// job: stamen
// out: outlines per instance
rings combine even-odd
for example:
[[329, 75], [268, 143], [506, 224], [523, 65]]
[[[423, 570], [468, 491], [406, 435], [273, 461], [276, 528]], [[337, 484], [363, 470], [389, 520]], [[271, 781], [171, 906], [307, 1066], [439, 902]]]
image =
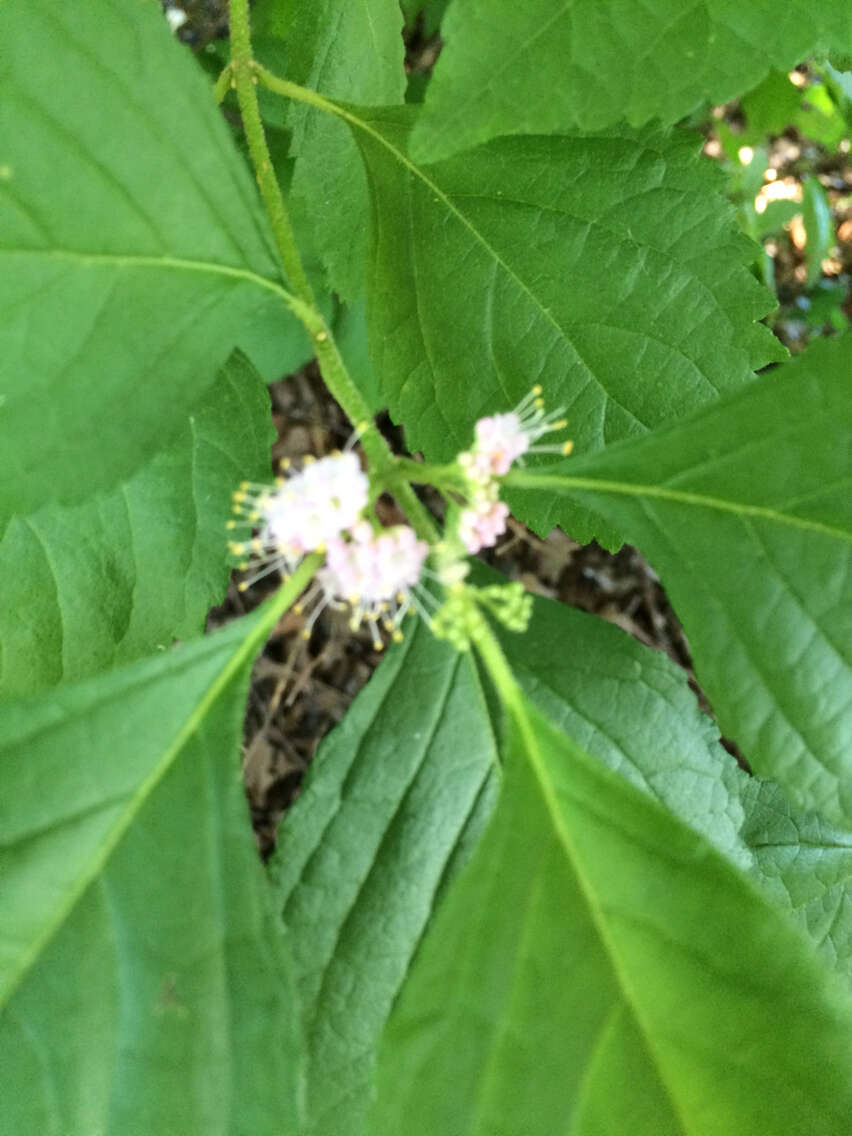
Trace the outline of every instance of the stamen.
[[286, 566], [286, 558], [281, 557], [267, 563], [262, 569], [247, 579], [240, 581], [237, 586], [239, 592], [244, 592], [254, 584], [268, 575]]

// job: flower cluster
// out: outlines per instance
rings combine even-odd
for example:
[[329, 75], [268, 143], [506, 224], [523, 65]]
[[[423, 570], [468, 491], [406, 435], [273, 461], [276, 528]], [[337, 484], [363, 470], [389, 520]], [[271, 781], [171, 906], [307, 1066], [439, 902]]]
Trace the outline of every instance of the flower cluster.
[[366, 619], [373, 632], [374, 645], [380, 646], [375, 630], [378, 622], [398, 641], [401, 637], [400, 623], [412, 604], [413, 590], [420, 578], [429, 550], [428, 544], [417, 538], [413, 530], [405, 525], [374, 531], [368, 522], [362, 521], [351, 530], [348, 540], [338, 536], [328, 543], [326, 567], [318, 574], [324, 593], [331, 600], [345, 600], [352, 608], [351, 626], [354, 630]]
[[257, 534], [251, 541], [231, 542], [230, 549], [236, 556], [252, 554], [258, 559], [243, 566], [262, 566], [262, 572], [239, 585], [243, 590], [262, 575], [275, 570], [291, 573], [306, 553], [324, 549], [329, 541], [356, 524], [368, 501], [369, 483], [355, 454], [350, 451], [330, 455], [320, 460], [306, 459], [301, 471], [288, 478], [279, 478], [273, 486], [244, 482], [233, 496], [236, 519], [229, 522], [229, 527], [236, 528], [241, 524], [259, 528]]
[[550, 453], [569, 455], [574, 445], [570, 441], [558, 444], [537, 445], [538, 439], [549, 433], [563, 429], [567, 424], [561, 409], [545, 413], [541, 385], [536, 385], [512, 412], [480, 418], [475, 425], [475, 442], [473, 448], [459, 455], [458, 462], [466, 476], [468, 487], [468, 504], [461, 512], [458, 525], [458, 535], [467, 551], [472, 554], [493, 545], [506, 528], [509, 510], [499, 499], [499, 485], [496, 479], [508, 473], [513, 463], [522, 460], [526, 453]]
[[[460, 646], [469, 645], [484, 607], [507, 626], [518, 629], [528, 621], [531, 601], [517, 584], [474, 589], [466, 583], [469, 565], [462, 550], [472, 554], [494, 545], [506, 528], [510, 509], [499, 499], [500, 479], [528, 453], [571, 453], [572, 443], [538, 445], [538, 439], [567, 425], [559, 410], [546, 414], [538, 385], [510, 412], [482, 418], [476, 422], [474, 446], [457, 457], [464, 483], [462, 508], [455, 506], [445, 539], [431, 547], [406, 525], [378, 528], [364, 517], [370, 498], [370, 484], [351, 448], [317, 460], [305, 458], [299, 471], [289, 470], [271, 486], [244, 482], [233, 496], [235, 516], [227, 527], [247, 530], [242, 538], [229, 543], [242, 568], [253, 572], [238, 585], [243, 590], [272, 570], [291, 575], [306, 554], [325, 551], [326, 561], [297, 610], [308, 610], [303, 636], [309, 637], [317, 617], [327, 607], [350, 609], [353, 630], [366, 620], [376, 648], [382, 648], [379, 627], [400, 640], [402, 619], [413, 604], [437, 633]], [[419, 582], [424, 574], [436, 583], [441, 601]]]
[[229, 542], [230, 551], [240, 559], [239, 567], [253, 572], [238, 585], [241, 591], [274, 570], [289, 576], [308, 552], [326, 551], [326, 563], [304, 604], [312, 605], [304, 633], [307, 638], [317, 617], [326, 606], [351, 606], [353, 629], [367, 619], [373, 633], [374, 646], [382, 647], [377, 631], [378, 623], [399, 639], [399, 624], [412, 603], [411, 590], [417, 583], [430, 548], [407, 525], [376, 531], [362, 517], [369, 499], [369, 483], [354, 452], [334, 453], [320, 460], [305, 459], [302, 469], [267, 486], [244, 481], [233, 496], [235, 518], [228, 522], [228, 528], [249, 527], [256, 535]]

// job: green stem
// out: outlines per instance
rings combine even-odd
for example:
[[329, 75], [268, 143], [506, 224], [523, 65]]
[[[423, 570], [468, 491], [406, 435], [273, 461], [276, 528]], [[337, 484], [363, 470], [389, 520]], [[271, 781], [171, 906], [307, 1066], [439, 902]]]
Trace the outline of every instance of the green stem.
[[214, 89], [214, 94], [217, 104], [221, 104], [233, 84], [232, 65], [228, 62], [218, 77]]
[[[258, 105], [256, 83], [262, 70], [252, 57], [248, 9], [248, 0], [230, 0], [231, 70], [252, 160], [282, 263], [297, 296], [288, 304], [307, 329], [313, 344], [321, 374], [329, 390], [354, 425], [372, 424], [373, 416], [369, 406], [349, 375], [331, 332], [318, 309], [299, 254], [286, 206], [274, 172]], [[395, 489], [395, 495], [415, 530], [422, 539], [435, 540], [437, 530], [430, 516], [408, 483], [399, 481]], [[391, 481], [395, 459], [383, 437], [375, 428], [364, 433], [361, 443], [373, 471], [381, 479]], [[317, 96], [319, 104], [326, 105], [321, 96]]]
[[299, 255], [288, 213], [274, 172], [262, 122], [255, 88], [257, 81], [252, 53], [249, 25], [248, 0], [230, 0], [231, 69], [244, 128], [260, 191], [269, 216], [274, 236], [281, 260], [294, 291], [309, 306], [314, 307], [314, 297]]
[[345, 111], [333, 101], [328, 99], [317, 92], [277, 76], [259, 64], [255, 64], [255, 69], [258, 79], [270, 90], [285, 97], [308, 104], [338, 117], [349, 118]]
[[391, 489], [400, 481], [417, 484], [433, 486], [445, 492], [451, 492], [465, 495], [468, 491], [468, 482], [457, 464], [436, 465], [418, 462], [408, 458], [400, 457], [396, 459], [390, 484]]

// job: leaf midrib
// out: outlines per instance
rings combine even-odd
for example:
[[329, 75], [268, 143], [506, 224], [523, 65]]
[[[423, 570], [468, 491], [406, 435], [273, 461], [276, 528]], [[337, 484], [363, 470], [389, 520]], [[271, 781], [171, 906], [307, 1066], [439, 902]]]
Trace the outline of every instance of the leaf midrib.
[[526, 711], [523, 699], [519, 697], [514, 703], [511, 710], [524, 747], [525, 756], [528, 760], [556, 838], [564, 850], [566, 857], [588, 906], [591, 918], [619, 988], [643, 1038], [648, 1056], [654, 1065], [668, 1100], [681, 1128], [685, 1133], [690, 1130], [674, 1092], [670, 1088], [663, 1066], [637, 1008], [630, 981], [621, 966], [616, 952], [607, 932], [606, 919], [593, 888], [582, 869], [579, 858], [576, 854], [570, 832], [562, 816], [556, 790], [548, 773], [546, 761], [539, 747], [538, 737], [532, 721]]
[[[576, 476], [567, 476], [521, 471], [513, 471], [503, 479], [506, 485], [526, 489], [551, 489], [563, 492], [575, 490], [608, 493], [615, 495], [655, 499], [733, 514], [738, 517], [755, 517], [802, 531], [815, 533], [852, 544], [852, 532], [818, 521], [779, 511], [769, 506], [753, 505], [705, 494], [661, 486]], [[825, 486], [822, 491], [827, 491], [832, 486]]]
[[82, 267], [97, 266], [138, 269], [170, 269], [229, 277], [245, 281], [272, 292], [289, 303], [291, 295], [283, 285], [250, 269], [209, 261], [163, 255], [153, 255], [82, 252], [78, 250], [59, 248], [14, 248], [2, 247], [0, 251], [0, 263], [4, 256], [15, 256], [51, 259], [70, 262]]

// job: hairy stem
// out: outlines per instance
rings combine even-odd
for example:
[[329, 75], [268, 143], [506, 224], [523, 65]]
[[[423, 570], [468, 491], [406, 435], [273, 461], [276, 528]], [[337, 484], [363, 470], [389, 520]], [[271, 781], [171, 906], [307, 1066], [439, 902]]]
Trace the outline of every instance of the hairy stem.
[[261, 118], [255, 86], [257, 81], [252, 54], [249, 25], [248, 0], [230, 0], [231, 67], [238, 101], [252, 161], [263, 200], [268, 213], [279, 254], [289, 281], [297, 296], [310, 306], [314, 307], [314, 296], [299, 255], [288, 213], [274, 172]]
[[[286, 274], [296, 295], [288, 305], [305, 326], [312, 340], [321, 374], [329, 390], [354, 425], [373, 422], [371, 410], [347, 371], [332, 334], [318, 309], [301, 260], [286, 205], [274, 172], [259, 109], [256, 86], [261, 69], [252, 58], [248, 5], [248, 0], [230, 0], [231, 63], [230, 67], [251, 155], [262, 197], [269, 216], [278, 251]], [[432, 519], [408, 483], [400, 480], [395, 487], [395, 495], [420, 538], [431, 540], [437, 535]], [[364, 432], [361, 442], [373, 472], [389, 481], [394, 479], [389, 475], [395, 464], [393, 454], [377, 429]]]

